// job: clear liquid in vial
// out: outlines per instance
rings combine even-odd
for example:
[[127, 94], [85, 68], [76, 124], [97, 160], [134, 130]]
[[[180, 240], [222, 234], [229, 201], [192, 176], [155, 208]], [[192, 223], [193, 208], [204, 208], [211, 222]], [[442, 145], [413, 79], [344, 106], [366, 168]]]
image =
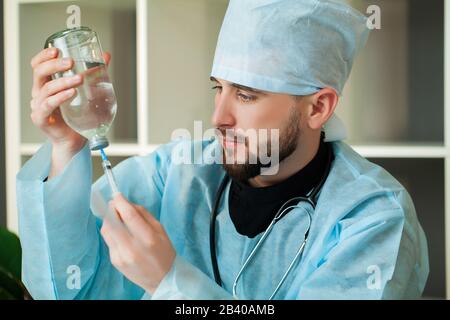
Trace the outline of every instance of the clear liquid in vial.
[[82, 85], [76, 88], [76, 95], [60, 107], [62, 115], [66, 123], [73, 129], [88, 139], [90, 139], [95, 136], [105, 136], [113, 121], [117, 110], [117, 102], [113, 86], [109, 78], [105, 63], [75, 60], [73, 69], [63, 74], [63, 76], [72, 76], [75, 74], [82, 74], [84, 79]]

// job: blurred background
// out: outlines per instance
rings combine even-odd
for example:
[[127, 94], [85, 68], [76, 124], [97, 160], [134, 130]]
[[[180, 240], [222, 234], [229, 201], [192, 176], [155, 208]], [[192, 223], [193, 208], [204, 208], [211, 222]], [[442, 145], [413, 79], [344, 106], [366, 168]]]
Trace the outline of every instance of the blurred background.
[[[118, 99], [118, 114], [109, 136], [112, 143], [109, 152], [113, 165], [133, 155], [149, 153], [160, 144], [168, 142], [174, 129], [186, 128], [192, 131], [194, 120], [203, 121], [205, 130], [210, 123], [214, 102], [209, 77], [217, 38], [228, 0], [83, 0], [75, 1], [5, 0], [2, 7], [0, 36], [1, 54], [0, 73], [5, 68], [5, 77], [0, 80], [0, 126], [5, 135], [0, 135], [0, 225], [17, 233], [17, 219], [15, 203], [15, 176], [20, 168], [36, 151], [44, 140], [44, 136], [31, 124], [29, 106], [32, 80], [30, 58], [43, 48], [45, 40], [49, 35], [66, 27], [67, 9], [70, 5], [77, 5], [81, 10], [81, 24], [90, 27], [98, 33], [104, 49], [113, 53], [109, 69]], [[450, 19], [450, 10], [444, 7], [444, 0], [348, 0], [350, 4], [368, 16], [367, 9], [370, 5], [377, 5], [381, 11], [381, 28], [372, 31], [367, 45], [356, 61], [338, 108], [338, 113], [347, 125], [349, 136], [347, 140], [358, 152], [385, 168], [405, 186], [413, 198], [419, 218], [428, 238], [430, 261], [430, 274], [423, 298], [437, 299], [450, 298], [450, 252], [446, 243], [450, 244], [450, 172], [449, 102], [445, 103], [444, 86], [445, 39], [450, 37], [450, 30], [445, 30], [445, 19]], [[95, 180], [101, 173], [100, 158], [94, 153]]]

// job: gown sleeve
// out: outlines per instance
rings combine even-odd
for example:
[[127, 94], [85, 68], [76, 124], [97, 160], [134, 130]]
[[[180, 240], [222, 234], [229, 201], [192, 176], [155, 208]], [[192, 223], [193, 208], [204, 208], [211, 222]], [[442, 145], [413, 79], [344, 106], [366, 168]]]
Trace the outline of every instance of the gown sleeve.
[[[339, 235], [337, 243], [323, 255], [316, 270], [302, 282], [297, 290], [297, 299], [406, 299], [419, 298], [424, 288], [429, 269], [428, 264], [428, 253], [425, 236], [416, 219], [409, 219], [408, 216], [415, 215], [414, 207], [406, 194], [400, 194], [401, 205], [389, 209], [360, 207], [355, 209], [353, 213], [339, 225]], [[364, 214], [365, 211], [374, 211], [370, 214]]]
[[234, 297], [200, 270], [185, 260], [181, 256], [177, 255], [170, 271], [168, 272], [159, 285], [153, 295], [147, 293], [143, 299], [164, 300], [230, 300]]
[[[105, 176], [101, 178], [92, 186], [92, 168], [90, 151], [87, 145], [73, 157], [60, 175], [44, 182], [49, 172], [51, 160], [51, 145], [48, 141], [24, 166], [17, 176], [17, 201], [19, 216], [19, 231], [23, 252], [22, 275], [24, 284], [35, 299], [141, 299], [145, 291], [128, 280], [110, 263], [108, 249], [99, 232], [102, 221], [93, 214], [90, 204], [91, 191], [102, 195], [107, 203], [110, 192]], [[120, 191], [132, 202], [142, 205], [158, 219], [160, 212], [161, 200], [167, 168], [167, 157], [162, 148], [145, 157], [132, 157], [113, 168]]]

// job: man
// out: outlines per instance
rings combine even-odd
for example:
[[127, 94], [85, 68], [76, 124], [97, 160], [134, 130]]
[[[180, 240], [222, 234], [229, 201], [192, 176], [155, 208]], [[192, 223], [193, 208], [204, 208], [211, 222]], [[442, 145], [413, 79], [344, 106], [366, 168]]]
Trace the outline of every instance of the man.
[[[62, 79], [49, 81], [49, 75], [72, 67], [72, 61], [59, 61], [51, 50], [44, 50], [33, 59], [34, 77], [32, 119], [46, 134], [49, 140], [18, 174], [18, 204], [20, 215], [20, 231], [23, 248], [23, 280], [34, 298], [87, 299], [111, 298], [116, 299], [186, 299], [383, 299], [420, 297], [429, 272], [426, 241], [407, 191], [386, 171], [363, 158], [342, 141], [343, 126], [333, 114], [356, 54], [368, 38], [365, 17], [340, 1], [312, 0], [257, 0], [245, 1], [231, 0], [220, 34], [211, 78], [216, 93], [213, 123], [221, 133], [236, 133], [213, 141], [180, 141], [167, 144], [148, 156], [128, 159], [114, 169], [121, 194], [111, 202], [111, 218], [97, 219], [90, 208], [91, 180], [90, 153], [84, 139], [64, 124], [58, 110], [59, 105], [74, 96], [74, 89], [83, 79]], [[279, 166], [273, 175], [261, 174], [265, 166], [260, 162], [208, 164], [200, 161], [220, 148], [235, 157], [237, 147], [251, 148], [238, 129], [279, 129]], [[195, 155], [192, 164], [175, 164], [173, 151], [181, 146], [202, 147], [203, 153]], [[107, 199], [111, 193], [104, 176], [91, 189]], [[69, 267], [80, 271], [80, 284], [74, 289], [67, 286]], [[314, 206], [298, 198], [311, 196], [311, 190], [317, 190]], [[211, 211], [216, 215], [210, 229]]]

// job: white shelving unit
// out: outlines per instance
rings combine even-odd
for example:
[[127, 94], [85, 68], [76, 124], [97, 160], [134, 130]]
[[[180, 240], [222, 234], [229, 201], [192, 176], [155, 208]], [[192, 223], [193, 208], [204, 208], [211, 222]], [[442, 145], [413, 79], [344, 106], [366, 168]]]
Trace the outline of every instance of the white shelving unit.
[[[37, 151], [44, 139], [31, 127], [31, 121], [27, 119], [31, 70], [28, 59], [39, 50], [50, 30], [63, 29], [66, 15], [63, 7], [76, 3], [82, 8], [82, 20], [98, 31], [101, 39], [106, 39], [102, 46], [111, 45], [114, 59], [123, 61], [135, 60], [135, 68], [121, 69], [118, 62], [111, 78], [133, 80], [136, 87], [116, 88], [118, 97], [123, 91], [128, 98], [126, 106], [119, 104], [118, 122], [127, 114], [129, 122], [118, 126], [126, 131], [123, 138], [118, 130], [112, 133], [112, 145], [108, 149], [109, 155], [120, 160], [129, 156], [146, 154], [153, 151], [161, 143], [169, 139], [166, 133], [195, 119], [207, 120], [212, 112], [212, 93], [202, 93], [209, 84], [208, 74], [212, 61], [216, 38], [228, 0], [108, 0], [93, 1], [81, 0], [76, 1], [54, 0], [4, 0], [5, 40], [5, 96], [7, 187], [7, 226], [14, 231], [18, 230], [16, 205], [15, 178], [24, 161]], [[359, 139], [357, 123], [353, 116], [358, 99], [360, 77], [365, 75], [364, 59], [374, 59], [373, 52], [369, 52], [355, 67], [355, 78], [349, 80], [347, 94], [342, 103], [342, 116], [350, 128], [350, 143], [363, 156], [373, 159], [385, 159], [394, 161], [413, 161], [442, 160], [442, 187], [436, 182], [437, 191], [443, 193], [442, 225], [445, 223], [445, 270], [438, 278], [446, 282], [443, 297], [450, 298], [450, 80], [450, 5], [446, 1], [444, 15], [444, 69], [443, 106], [443, 128], [442, 139], [425, 142], [408, 141], [393, 134], [393, 142], [386, 139]], [[397, 16], [402, 6], [408, 7], [408, 0], [396, 1], [400, 6], [387, 7], [394, 3], [390, 0], [375, 0], [370, 3], [377, 3], [388, 12], [386, 21], [396, 28], [398, 23], [407, 23]], [[123, 18], [128, 24], [123, 23], [124, 34], [108, 32], [110, 26], [119, 23]], [[60, 22], [45, 21], [45, 14], [52, 15], [55, 11], [61, 14]], [[179, 76], [191, 75], [199, 68], [199, 75], [191, 79], [176, 79], [177, 71]], [[120, 45], [124, 38], [132, 54], [127, 54]], [[352, 0], [351, 3], [360, 6], [368, 5], [367, 0]], [[184, 103], [182, 108], [177, 103], [177, 96]], [[180, 29], [178, 24], [184, 23], [188, 27]], [[28, 41], [40, 37], [38, 42]], [[185, 37], [193, 37], [184, 43]], [[99, 22], [103, 16], [105, 22]], [[400, 38], [405, 35], [399, 32]]]

